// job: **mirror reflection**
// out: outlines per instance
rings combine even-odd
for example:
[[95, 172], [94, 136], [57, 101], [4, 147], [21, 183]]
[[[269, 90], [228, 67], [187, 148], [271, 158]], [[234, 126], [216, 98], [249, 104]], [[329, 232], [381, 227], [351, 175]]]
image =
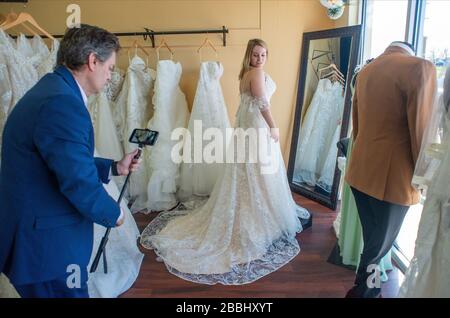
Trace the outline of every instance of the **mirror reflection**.
[[293, 183], [330, 197], [334, 178], [338, 149], [336, 145], [340, 136], [344, 107], [346, 80], [349, 62], [351, 43], [351, 36], [346, 37], [340, 37], [311, 40], [308, 55], [308, 63], [305, 81], [305, 91], [301, 116], [300, 132], [298, 137], [293, 178]]

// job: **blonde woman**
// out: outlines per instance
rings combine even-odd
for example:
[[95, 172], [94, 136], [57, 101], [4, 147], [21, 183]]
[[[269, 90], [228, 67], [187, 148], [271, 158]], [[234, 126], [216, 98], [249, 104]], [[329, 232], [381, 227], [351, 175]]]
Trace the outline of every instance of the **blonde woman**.
[[[239, 78], [241, 99], [235, 122], [235, 134], [245, 133], [249, 136], [256, 134], [258, 138], [235, 144], [230, 143], [227, 155], [233, 150], [232, 162], [227, 162], [209, 198], [203, 206], [190, 211], [163, 212], [148, 225], [141, 236], [141, 245], [154, 250], [170, 272], [184, 279], [198, 283], [236, 285], [250, 283], [278, 269], [294, 258], [301, 251], [295, 235], [302, 230], [300, 218], [310, 219], [308, 211], [296, 205], [290, 191], [278, 141], [279, 135], [270, 110], [270, 98], [276, 87], [274, 82], [263, 70], [268, 52], [266, 43], [259, 39], [251, 39], [248, 44]], [[271, 154], [253, 161], [252, 152], [255, 146], [262, 148]], [[245, 161], [239, 161], [239, 157], [245, 157]]]

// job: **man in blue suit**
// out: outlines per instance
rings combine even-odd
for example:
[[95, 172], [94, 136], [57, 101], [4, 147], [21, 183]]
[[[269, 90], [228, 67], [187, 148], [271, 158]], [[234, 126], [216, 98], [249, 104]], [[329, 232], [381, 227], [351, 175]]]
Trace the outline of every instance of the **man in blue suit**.
[[119, 205], [107, 193], [102, 184], [108, 182], [111, 175], [125, 175], [138, 168], [140, 161], [133, 159], [136, 152], [128, 154], [118, 162], [94, 157], [94, 140], [93, 129], [86, 104], [87, 96], [100, 92], [109, 79], [120, 46], [117, 37], [103, 29], [86, 25], [67, 31], [60, 45], [56, 70], [42, 78], [16, 105], [7, 120], [3, 135], [0, 177], [0, 272], [4, 272], [22, 297], [89, 297], [87, 289], [87, 267], [93, 248], [93, 222], [108, 227], [114, 227], [123, 224], [123, 217]]

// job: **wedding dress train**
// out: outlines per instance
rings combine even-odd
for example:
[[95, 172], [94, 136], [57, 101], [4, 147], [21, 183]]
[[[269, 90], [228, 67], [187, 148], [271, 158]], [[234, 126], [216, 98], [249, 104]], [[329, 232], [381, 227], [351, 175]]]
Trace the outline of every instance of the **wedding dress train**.
[[[193, 210], [162, 212], [148, 225], [141, 235], [141, 243], [144, 247], [155, 250], [156, 254], [162, 259], [170, 272], [184, 279], [198, 283], [235, 285], [250, 283], [278, 269], [294, 258], [299, 253], [300, 248], [295, 236], [303, 229], [299, 217], [308, 218], [309, 212], [296, 205], [292, 197], [288, 182], [279, 144], [274, 142], [270, 136], [268, 128], [260, 110], [269, 103], [242, 92], [240, 105], [236, 116], [235, 127], [244, 129], [253, 128], [261, 128], [263, 141], [270, 149], [270, 161], [242, 162], [226, 163], [208, 199], [204, 205]], [[266, 79], [267, 101], [275, 90], [275, 84], [267, 74]], [[249, 144], [245, 143], [244, 149], [238, 149], [247, 155], [249, 151]], [[276, 169], [263, 169], [269, 166]]]

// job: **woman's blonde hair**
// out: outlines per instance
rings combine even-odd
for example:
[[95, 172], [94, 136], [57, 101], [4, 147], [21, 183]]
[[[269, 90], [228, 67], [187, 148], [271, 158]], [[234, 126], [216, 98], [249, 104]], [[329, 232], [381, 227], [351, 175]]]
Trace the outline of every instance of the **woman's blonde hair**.
[[253, 50], [255, 46], [260, 46], [266, 49], [266, 56], [268, 56], [268, 49], [267, 45], [263, 40], [259, 39], [250, 39], [248, 42], [247, 47], [242, 64], [242, 66], [241, 70], [239, 74], [239, 80], [242, 80], [244, 74], [249, 70], [251, 65], [250, 66], [251, 57]]

